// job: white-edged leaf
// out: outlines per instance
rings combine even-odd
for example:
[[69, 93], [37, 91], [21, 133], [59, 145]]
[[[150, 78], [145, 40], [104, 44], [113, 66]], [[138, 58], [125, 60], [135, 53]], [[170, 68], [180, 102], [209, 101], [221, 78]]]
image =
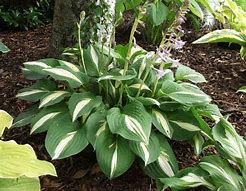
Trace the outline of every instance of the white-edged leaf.
[[74, 93], [69, 100], [68, 104], [72, 119], [74, 121], [79, 117], [85, 114], [89, 114], [93, 109], [98, 107], [102, 102], [102, 98], [99, 96], [94, 96], [93, 94], [89, 93]]
[[176, 72], [176, 77], [175, 75], [176, 80], [185, 81], [183, 80], [188, 80], [194, 83], [201, 83], [206, 82], [206, 80], [203, 75], [188, 67], [183, 65], [179, 65], [179, 66]]
[[136, 77], [136, 75], [137, 75], [135, 70], [129, 70], [124, 76], [123, 74], [123, 70], [112, 70], [110, 71], [106, 74], [98, 78], [98, 80], [99, 82], [105, 80], [116, 80], [123, 81], [132, 79]]
[[246, 86], [244, 86], [240, 88], [237, 92], [239, 92], [246, 93]]

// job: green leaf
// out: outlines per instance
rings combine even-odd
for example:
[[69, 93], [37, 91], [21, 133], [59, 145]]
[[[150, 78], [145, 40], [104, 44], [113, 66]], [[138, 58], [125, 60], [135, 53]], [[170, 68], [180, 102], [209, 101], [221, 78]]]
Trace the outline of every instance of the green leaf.
[[39, 100], [40, 99], [46, 94], [51, 91], [56, 89], [56, 85], [53, 81], [47, 80], [41, 80], [39, 81], [33, 85], [27, 88], [24, 88], [20, 90], [16, 96], [18, 98], [23, 100], [30, 101], [34, 102]]
[[220, 143], [225, 151], [227, 152], [229, 156], [234, 157], [238, 159], [240, 159], [240, 161], [245, 161], [246, 163], [246, 147], [244, 147], [244, 146], [241, 140], [242, 140], [240, 136], [237, 133], [231, 124], [224, 119], [222, 117], [221, 119], [212, 129], [214, 139]]
[[38, 111], [38, 107], [39, 106], [35, 105], [31, 107], [26, 111], [21, 113], [15, 118], [12, 128], [13, 127], [20, 127], [30, 124], [32, 119], [33, 119], [36, 113], [38, 113], [39, 109]]
[[77, 121], [73, 123], [69, 115], [64, 115], [66, 116], [61, 117], [53, 122], [47, 133], [47, 135], [45, 141], [45, 145], [48, 152], [52, 159], [60, 159], [69, 157], [78, 153], [82, 151], [88, 144], [88, 142], [86, 136], [85, 128], [80, 126], [82, 125]]
[[201, 7], [196, 0], [191, 0], [190, 7], [189, 7], [192, 13], [198, 17], [202, 20], [203, 20], [204, 16], [204, 15], [203, 11]]
[[0, 141], [0, 148], [1, 152], [0, 159], [1, 162], [0, 167], [0, 178], [17, 178], [21, 176], [24, 176], [32, 178], [47, 174], [51, 175], [56, 176], [56, 172], [54, 167], [51, 163], [44, 161], [39, 160], [37, 159], [34, 151], [30, 145], [19, 145], [14, 141]]
[[176, 80], [181, 81], [189, 80], [190, 81], [194, 83], [201, 83], [206, 82], [206, 81], [203, 75], [188, 67], [183, 65], [180, 65], [177, 70], [176, 73]]
[[91, 114], [88, 118], [85, 124], [86, 133], [87, 139], [92, 145], [94, 148], [95, 150], [95, 147], [96, 135], [99, 129], [104, 130], [106, 127], [107, 126], [106, 115], [107, 112], [105, 111], [97, 110], [97, 111]]
[[65, 97], [70, 95], [70, 92], [66, 91], [54, 91], [50, 92], [44, 95], [40, 101], [39, 108], [50, 106], [58, 103], [62, 101]]
[[205, 35], [192, 43], [194, 44], [211, 43], [224, 42], [235, 43], [240, 45], [242, 46], [246, 46], [246, 41], [241, 37], [240, 33], [234, 30], [230, 29], [224, 29], [220, 30], [217, 30], [209, 33]]
[[43, 109], [38, 113], [37, 113], [31, 121], [31, 125], [32, 127], [30, 133], [39, 133], [47, 131], [51, 126], [51, 123], [59, 117], [64, 114], [68, 115], [68, 111], [66, 106], [65, 105], [56, 105], [48, 107]]
[[168, 80], [163, 82], [162, 87], [160, 91], [161, 94], [167, 96], [172, 99], [182, 104], [190, 106], [197, 105], [203, 105], [208, 103], [211, 101], [210, 97], [200, 90], [195, 86], [189, 85], [189, 88], [187, 84], [180, 84]]
[[[87, 73], [91, 76], [99, 76], [100, 73], [99, 60], [100, 59], [98, 54], [95, 48], [91, 45], [89, 46], [88, 47], [88, 48], [84, 50], [84, 58], [85, 64], [87, 71]], [[101, 62], [100, 64], [102, 64]]]
[[157, 101], [157, 100], [152, 98], [139, 96], [140, 97], [133, 98], [136, 100], [140, 102], [145, 106], [154, 106], [155, 105], [159, 107], [160, 105], [159, 101]]
[[240, 50], [240, 54], [242, 58], [246, 57], [246, 46], [242, 46]]
[[74, 71], [74, 69], [68, 67], [62, 66], [57, 66], [59, 67], [43, 69], [46, 73], [56, 80], [59, 80], [68, 82], [71, 88], [77, 88], [84, 84], [88, 82], [88, 77], [84, 74], [83, 73], [78, 71]]
[[103, 80], [116, 80], [123, 81], [132, 79], [136, 77], [136, 75], [137, 75], [135, 70], [128, 70], [128, 71], [124, 76], [123, 74], [123, 70], [112, 70], [110, 71], [106, 74], [98, 78], [98, 80], [99, 82]]
[[0, 43], [0, 52], [5, 53], [9, 52], [10, 50], [6, 45], [1, 42]]
[[155, 179], [163, 178], [167, 177], [171, 177], [178, 172], [178, 164], [175, 156], [171, 147], [166, 139], [163, 135], [158, 134], [157, 136], [159, 141], [160, 147], [160, 155], [159, 155], [157, 160], [154, 162], [144, 167], [144, 171], [151, 177]]
[[216, 184], [220, 186], [227, 184], [232, 186], [235, 188], [232, 190], [243, 190], [240, 183], [241, 179], [235, 170], [230, 167], [229, 163], [225, 160], [221, 159], [220, 157], [215, 155], [210, 155], [212, 156], [205, 156], [198, 165], [204, 170], [208, 172], [215, 183]]
[[158, 26], [162, 24], [165, 20], [169, 12], [169, 10], [167, 6], [163, 3], [161, 1], [157, 1], [154, 5], [154, 3], [150, 4], [149, 13], [148, 13], [152, 23], [154, 26]]
[[69, 100], [68, 104], [72, 119], [74, 121], [79, 117], [86, 114], [89, 114], [93, 109], [98, 107], [102, 102], [102, 98], [99, 96], [95, 96], [92, 94], [88, 92], [84, 93], [74, 93]]
[[15, 179], [11, 178], [11, 179], [0, 178], [0, 191], [40, 191], [40, 186], [39, 179], [37, 178], [33, 178], [22, 177]]
[[155, 109], [152, 109], [152, 122], [155, 127], [162, 133], [168, 137], [171, 138], [173, 133], [173, 130], [164, 112], [159, 111]]
[[210, 183], [204, 175], [205, 174], [202, 169], [196, 168], [186, 168], [178, 173], [176, 176], [176, 177], [165, 178], [161, 178], [160, 181], [165, 184], [165, 186], [171, 187], [172, 189], [179, 190], [185, 190], [191, 188], [195, 188], [201, 186], [205, 186], [209, 188], [211, 190], [215, 190], [216, 187]]
[[107, 127], [103, 129], [99, 129], [96, 140], [96, 155], [98, 163], [103, 172], [111, 179], [119, 176], [128, 170], [132, 164], [135, 158], [135, 156], [130, 149], [125, 145], [128, 145], [128, 142], [124, 139], [119, 136], [115, 136], [111, 134]]
[[133, 152], [137, 155], [142, 158], [145, 164], [145, 166], [149, 164], [150, 163], [154, 162], [158, 157], [160, 153], [160, 146], [159, 141], [157, 137], [154, 133], [151, 133], [149, 140], [149, 143], [147, 144], [143, 142], [135, 142], [131, 141], [130, 143], [130, 147]]
[[220, 120], [221, 117], [223, 117], [217, 105], [213, 104], [208, 104], [206, 105], [197, 107], [196, 110], [198, 110], [200, 114], [204, 115], [205, 116], [210, 118], [211, 119], [216, 121], [216, 122]]
[[0, 110], [0, 137], [1, 137], [3, 133], [5, 128], [9, 128], [11, 127], [13, 122], [13, 118], [5, 111], [4, 110]]
[[237, 92], [239, 92], [246, 93], [246, 86], [244, 86], [240, 88]]
[[201, 131], [200, 126], [198, 122], [194, 116], [193, 116], [192, 112], [188, 111], [176, 110], [178, 111], [172, 112], [166, 112], [166, 115], [169, 121], [169, 123], [173, 129], [173, 134], [172, 139], [179, 140], [188, 140], [192, 138], [197, 132]]
[[193, 145], [194, 149], [196, 155], [199, 156], [201, 153], [203, 148], [204, 140], [204, 139], [200, 133], [199, 133], [195, 135], [192, 140], [193, 141]]
[[129, 140], [144, 142], [144, 143], [148, 144], [151, 128], [151, 117], [147, 112], [144, 107], [140, 102], [133, 102], [128, 104], [124, 107], [122, 111], [118, 108], [115, 107], [109, 110], [107, 115], [107, 119], [110, 130], [112, 133], [116, 133]]

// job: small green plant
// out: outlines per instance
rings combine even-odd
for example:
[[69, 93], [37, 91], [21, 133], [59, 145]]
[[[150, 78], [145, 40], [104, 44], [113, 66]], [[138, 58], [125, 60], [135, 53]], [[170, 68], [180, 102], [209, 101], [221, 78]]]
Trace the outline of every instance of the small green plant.
[[[56, 172], [54, 167], [51, 163], [44, 161], [38, 160], [36, 156], [34, 151], [30, 145], [18, 145], [14, 140], [8, 141], [4, 141], [0, 140], [0, 191], [16, 191], [14, 190], [22, 191], [40, 191], [40, 186], [39, 181], [37, 177], [48, 174], [51, 175], [56, 176]], [[14, 119], [6, 112], [0, 109], [0, 137], [1, 137], [5, 128], [10, 128]]]
[[10, 50], [6, 45], [1, 42], [0, 43], [0, 52], [5, 53], [9, 52]]

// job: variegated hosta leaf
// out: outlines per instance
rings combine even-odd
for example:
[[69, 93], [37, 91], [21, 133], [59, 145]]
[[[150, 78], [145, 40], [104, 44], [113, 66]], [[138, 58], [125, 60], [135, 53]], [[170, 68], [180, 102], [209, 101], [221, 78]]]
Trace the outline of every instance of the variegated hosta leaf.
[[171, 138], [172, 136], [173, 130], [165, 114], [165, 113], [162, 112], [158, 110], [154, 109], [152, 111], [152, 122], [157, 129], [162, 133], [168, 137]]
[[190, 81], [194, 83], [199, 83], [206, 82], [206, 80], [203, 75], [188, 67], [183, 65], [180, 65], [177, 70], [176, 73], [176, 80], [181, 81], [189, 80]]
[[10, 128], [13, 122], [13, 118], [5, 111], [4, 110], [0, 110], [0, 137], [1, 137], [3, 133], [5, 128]]
[[51, 123], [55, 120], [64, 115], [69, 115], [68, 111], [65, 105], [65, 104], [63, 105], [56, 105], [48, 107], [43, 109], [38, 113], [35, 116], [31, 121], [31, 128], [30, 133], [39, 133], [47, 131], [51, 126]]
[[17, 178], [22, 176], [31, 177], [37, 177], [43, 175], [49, 174], [50, 175], [56, 176], [56, 172], [54, 167], [51, 163], [44, 161], [39, 160], [37, 159], [34, 151], [30, 145], [19, 145], [14, 141], [0, 141], [0, 149], [1, 153], [0, 158], [1, 163], [0, 164], [0, 179], [3, 178]]
[[42, 99], [41, 98], [39, 108], [50, 106], [58, 103], [62, 101], [65, 97], [70, 95], [70, 92], [66, 91], [54, 91], [50, 92], [44, 95]]
[[77, 121], [73, 123], [68, 113], [66, 116], [62, 117], [57, 120], [54, 120], [52, 124], [47, 133], [47, 135], [45, 141], [45, 145], [48, 152], [52, 159], [60, 159], [68, 157], [76, 154], [82, 151], [88, 144], [88, 142], [86, 136], [85, 128], [80, 126], [82, 125]]
[[[105, 130], [107, 126], [106, 115], [107, 111], [102, 111], [98, 110], [90, 115], [87, 120], [85, 124], [86, 134], [87, 139], [91, 144], [94, 148], [95, 150], [95, 146], [96, 136], [97, 132], [99, 132]], [[99, 130], [100, 128], [100, 131]]]
[[223, 117], [217, 105], [213, 104], [206, 104], [208, 105], [201, 106], [195, 109], [198, 110], [200, 114], [205, 115], [205, 116], [210, 118], [211, 119], [216, 121], [217, 122], [219, 121], [221, 117]]
[[135, 157], [135, 156], [131, 150], [127, 147], [128, 143], [126, 140], [119, 136], [115, 136], [111, 134], [108, 128], [100, 128], [97, 133], [96, 136], [97, 136], [96, 141], [96, 154], [98, 163], [103, 172], [111, 179], [119, 176], [128, 170], [134, 161]]
[[237, 92], [239, 92], [246, 93], [246, 86], [244, 86], [240, 88]]
[[140, 102], [145, 106], [151, 106], [155, 105], [159, 107], [160, 106], [160, 102], [155, 99], [152, 98], [139, 96], [140, 97], [133, 98], [136, 100]]
[[241, 181], [242, 181], [241, 178], [234, 169], [230, 167], [229, 163], [225, 160], [216, 155], [213, 155], [209, 156], [205, 156], [201, 161], [199, 164], [199, 165], [201, 168], [209, 173], [211, 178], [212, 178], [217, 187], [219, 187], [225, 184], [227, 184], [232, 186], [235, 188], [232, 190], [245, 190], [242, 188]]
[[214, 190], [217, 188], [207, 180], [208, 178], [206, 173], [200, 169], [196, 168], [186, 168], [178, 173], [175, 177], [165, 178], [161, 178], [160, 181], [164, 184], [166, 188], [169, 187], [176, 190], [185, 190], [191, 188], [195, 188], [200, 186], [204, 186], [210, 189], [210, 190]]
[[48, 75], [46, 74], [40, 74], [36, 72], [34, 72], [26, 68], [22, 68], [22, 72], [25, 78], [25, 79], [32, 80], [39, 80], [44, 78]]
[[102, 98], [99, 96], [95, 96], [91, 93], [87, 92], [85, 93], [74, 93], [69, 100], [68, 104], [72, 119], [74, 121], [79, 117], [83, 115], [88, 114], [95, 108], [99, 107], [100, 104], [102, 104]]
[[56, 89], [56, 84], [53, 82], [49, 80], [41, 80], [39, 81], [33, 85], [27, 88], [24, 88], [20, 90], [16, 96], [17, 97], [20, 99], [28, 101], [37, 101], [43, 97], [46, 94], [51, 91]]
[[24, 65], [25, 69], [43, 76], [47, 76], [47, 74], [42, 70], [45, 69], [46, 69], [54, 67], [59, 66], [59, 64], [58, 60], [51, 58], [47, 58], [49, 59], [43, 59], [35, 61], [27, 62], [24, 63]]
[[200, 126], [198, 122], [194, 116], [193, 116], [192, 112], [188, 111], [177, 110], [174, 112], [166, 112], [166, 115], [173, 130], [173, 132], [172, 139], [179, 140], [188, 140], [192, 138], [197, 132], [201, 131]]
[[[86, 49], [84, 49], [84, 59], [86, 68], [88, 75], [93, 76], [98, 76], [100, 74], [99, 63], [99, 56], [95, 48], [91, 45]], [[101, 62], [100, 63], [101, 65]]]
[[203, 36], [197, 40], [192, 43], [195, 44], [210, 43], [225, 42], [234, 43], [238, 44], [242, 46], [246, 46], [246, 41], [241, 37], [240, 33], [234, 30], [230, 29], [224, 29], [220, 30], [217, 30], [209, 33]]
[[74, 69], [66, 66], [59, 66], [59, 67], [43, 69], [43, 71], [47, 72], [48, 76], [49, 75], [56, 80], [67, 81], [71, 88], [77, 88], [84, 84], [88, 82], [88, 77], [84, 74], [81, 72], [74, 71]]
[[110, 71], [106, 74], [98, 78], [98, 80], [99, 82], [103, 80], [116, 80], [123, 81], [132, 79], [136, 77], [136, 71], [134, 70], [129, 70], [124, 76], [123, 74], [123, 70], [113, 70], [111, 71]]
[[38, 111], [38, 106], [36, 105], [34, 105], [24, 112], [20, 113], [14, 120], [14, 122], [12, 126], [13, 127], [20, 127], [30, 124], [32, 119], [33, 119], [36, 113], [38, 113], [39, 109]]
[[130, 147], [135, 154], [142, 158], [145, 164], [145, 166], [149, 164], [150, 163], [154, 162], [158, 157], [160, 153], [160, 148], [159, 141], [157, 137], [154, 133], [151, 133], [149, 140], [149, 143], [147, 144], [143, 142], [135, 142], [131, 141], [130, 143]]
[[236, 132], [233, 126], [228, 122], [225, 119], [221, 118], [220, 122], [215, 125], [212, 129], [214, 139], [219, 142], [228, 155], [234, 158], [234, 156], [237, 160], [239, 159], [242, 163], [242, 161], [246, 161], [246, 149], [244, 146], [242, 141], [244, 141]]
[[210, 97], [203, 92], [197, 88], [195, 88], [190, 85], [190, 87], [187, 87], [187, 83], [185, 87], [185, 85], [178, 84], [178, 83], [167, 80], [163, 82], [161, 90], [159, 92], [161, 95], [166, 96], [182, 104], [190, 106], [203, 105], [208, 103], [211, 101]]
[[39, 178], [34, 178], [20, 177], [16, 179], [10, 178], [12, 179], [0, 178], [0, 191], [40, 191], [40, 187]]
[[127, 86], [131, 89], [139, 90], [141, 88], [142, 91], [145, 91], [143, 90], [147, 91], [151, 91], [149, 87], [145, 84], [137, 83], [133, 84], [132, 84], [129, 86]]
[[116, 133], [129, 140], [144, 142], [144, 143], [148, 144], [151, 128], [151, 117], [147, 112], [144, 107], [140, 102], [132, 102], [130, 103], [124, 107], [122, 111], [118, 108], [114, 107], [108, 111], [107, 119], [110, 130], [112, 133]]
[[192, 144], [194, 148], [195, 153], [198, 157], [202, 151], [204, 142], [204, 139], [200, 133], [196, 134], [193, 138], [193, 144]]

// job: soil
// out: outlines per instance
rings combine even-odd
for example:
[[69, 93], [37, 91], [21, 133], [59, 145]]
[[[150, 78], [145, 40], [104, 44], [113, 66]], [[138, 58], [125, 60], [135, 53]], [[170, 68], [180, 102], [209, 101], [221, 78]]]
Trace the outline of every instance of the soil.
[[[213, 98], [213, 102], [219, 105], [222, 113], [230, 115], [230, 120], [233, 124], [240, 135], [246, 138], [246, 94], [236, 93], [237, 89], [246, 84], [246, 65], [245, 61], [241, 59], [237, 47], [230, 47], [226, 44], [212, 45], [193, 45], [190, 43], [202, 34], [197, 34], [187, 31], [186, 40], [186, 45], [181, 51], [172, 53], [182, 63], [193, 68], [204, 75], [208, 82], [201, 85], [202, 89]], [[81, 153], [67, 159], [51, 161], [56, 167], [58, 174], [58, 178], [49, 176], [41, 177], [42, 191], [111, 191], [123, 191], [127, 190], [132, 191], [154, 191], [156, 189], [152, 180], [144, 175], [140, 167], [136, 164], [126, 173], [122, 176], [111, 181], [106, 178], [100, 170], [96, 162], [95, 156], [90, 148]], [[15, 116], [26, 109], [28, 103], [14, 98], [18, 90], [30, 84], [30, 81], [25, 80], [21, 72], [22, 62], [31, 61], [47, 57], [48, 53], [49, 41], [51, 34], [51, 25], [38, 29], [20, 32], [0, 32], [0, 38], [12, 51], [6, 54], [0, 54], [0, 108], [8, 111], [11, 115]], [[43, 134], [29, 136], [29, 128], [20, 128], [6, 131], [4, 135], [4, 140], [13, 139], [22, 144], [27, 143], [33, 146], [37, 154], [39, 159], [51, 160], [43, 146], [45, 135]], [[171, 142], [173, 147], [181, 168], [194, 165], [198, 158], [194, 155], [191, 147], [185, 142]]]

